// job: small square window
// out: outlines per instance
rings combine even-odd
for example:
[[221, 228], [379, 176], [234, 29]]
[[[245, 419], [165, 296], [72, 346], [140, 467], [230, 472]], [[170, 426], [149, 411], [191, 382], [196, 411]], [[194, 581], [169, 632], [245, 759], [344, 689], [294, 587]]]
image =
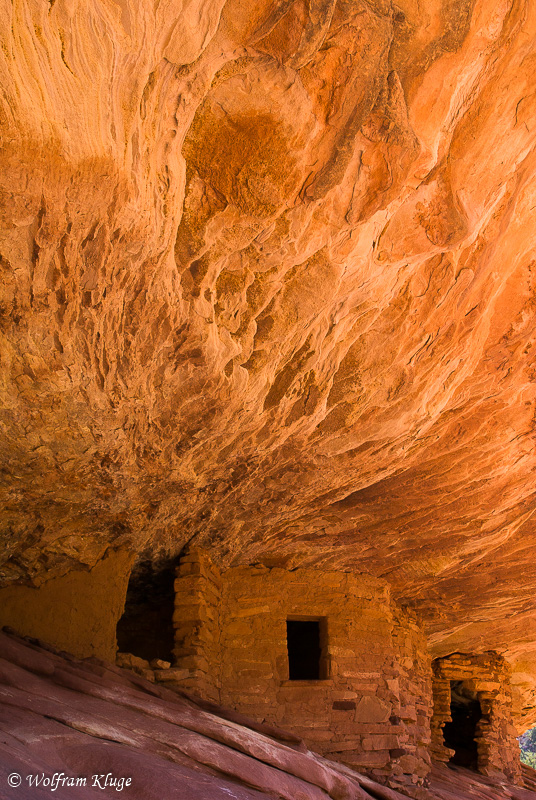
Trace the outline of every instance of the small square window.
[[327, 678], [327, 666], [325, 654], [325, 638], [326, 620], [317, 618], [287, 619], [287, 642], [289, 673], [289, 680], [321, 680]]

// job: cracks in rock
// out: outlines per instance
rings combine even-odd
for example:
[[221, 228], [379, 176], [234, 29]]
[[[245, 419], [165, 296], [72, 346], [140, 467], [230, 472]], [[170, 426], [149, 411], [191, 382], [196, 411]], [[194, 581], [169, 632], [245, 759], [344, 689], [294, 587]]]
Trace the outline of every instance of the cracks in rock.
[[67, 62], [65, 52], [66, 48], [65, 39], [65, 34], [62, 29], [58, 28], [58, 34], [60, 39], [61, 47], [61, 57], [62, 61], [67, 69], [73, 77], [77, 77], [73, 71]]

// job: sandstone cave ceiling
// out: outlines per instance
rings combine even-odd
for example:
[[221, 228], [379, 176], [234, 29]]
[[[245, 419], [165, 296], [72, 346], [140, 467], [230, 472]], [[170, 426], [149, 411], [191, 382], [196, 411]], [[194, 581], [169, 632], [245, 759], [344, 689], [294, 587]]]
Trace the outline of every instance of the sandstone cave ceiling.
[[132, 546], [141, 558], [175, 556], [188, 541], [209, 547], [221, 564], [260, 560], [269, 565], [338, 567], [370, 571], [391, 581], [396, 596], [420, 609], [437, 637], [464, 628], [467, 642], [481, 642], [480, 622], [494, 623], [504, 640], [531, 626], [536, 580], [534, 551], [536, 226], [536, 48], [536, 4], [523, 0], [277, 0], [170, 0], [154, 3], [149, 0], [5, 0], [1, 3], [0, 302], [2, 526], [0, 580], [37, 583], [73, 568], [90, 568], [109, 547]]

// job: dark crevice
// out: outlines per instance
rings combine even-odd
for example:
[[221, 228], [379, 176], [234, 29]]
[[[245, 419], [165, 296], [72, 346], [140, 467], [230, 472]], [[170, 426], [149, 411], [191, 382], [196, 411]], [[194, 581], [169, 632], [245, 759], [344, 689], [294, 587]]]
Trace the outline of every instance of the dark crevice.
[[454, 751], [449, 763], [477, 771], [478, 767], [477, 726], [482, 716], [481, 706], [476, 693], [472, 690], [462, 681], [451, 681], [451, 721], [444, 724], [444, 741], [446, 746]]
[[143, 561], [132, 572], [128, 587], [124, 613], [117, 625], [117, 642], [119, 651], [133, 654], [149, 661], [156, 658], [173, 662], [174, 630], [173, 624], [175, 564], [156, 565], [150, 561]]

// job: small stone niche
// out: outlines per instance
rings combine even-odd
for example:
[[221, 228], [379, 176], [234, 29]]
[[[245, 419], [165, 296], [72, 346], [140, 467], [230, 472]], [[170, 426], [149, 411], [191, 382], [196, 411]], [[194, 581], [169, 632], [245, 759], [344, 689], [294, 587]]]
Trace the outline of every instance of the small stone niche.
[[124, 612], [117, 625], [117, 643], [119, 652], [132, 654], [148, 661], [158, 659], [173, 662], [174, 634], [173, 618], [175, 603], [175, 594], [174, 585], [176, 570], [175, 564], [167, 563], [161, 564], [145, 561], [137, 565], [132, 571], [128, 586]]

